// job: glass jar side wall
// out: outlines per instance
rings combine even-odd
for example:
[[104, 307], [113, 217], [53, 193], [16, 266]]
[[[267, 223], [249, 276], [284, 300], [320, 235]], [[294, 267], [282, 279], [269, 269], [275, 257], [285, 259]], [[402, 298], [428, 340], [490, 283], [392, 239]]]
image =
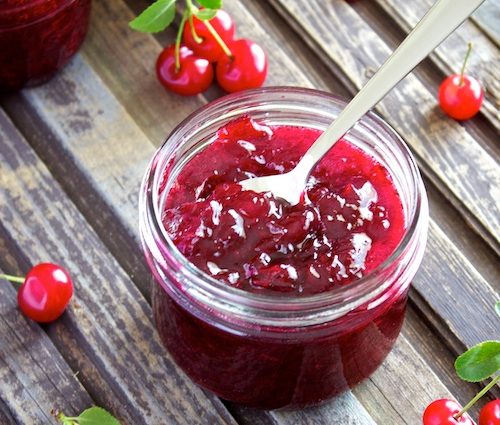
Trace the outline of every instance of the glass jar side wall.
[[[322, 337], [309, 340], [294, 337], [291, 330], [284, 330], [281, 338], [260, 338], [256, 336], [234, 334], [201, 320], [176, 303], [158, 284], [153, 284], [153, 310], [156, 325], [163, 342], [178, 365], [199, 385], [230, 401], [254, 407], [270, 409], [285, 407], [300, 407], [320, 403], [353, 387], [368, 377], [378, 368], [392, 348], [399, 333], [404, 319], [407, 297], [407, 290], [389, 299], [372, 312], [370, 319], [338, 335], [335, 322], [328, 324]], [[364, 313], [362, 307], [346, 317]], [[330, 329], [336, 335], [327, 335]]]
[[426, 238], [428, 214], [425, 191], [411, 156], [397, 135], [378, 118], [371, 116], [361, 131], [354, 130], [350, 133], [351, 141], [370, 153], [388, 168], [401, 195], [409, 229], [400, 246], [383, 267], [355, 285], [321, 294], [313, 299], [294, 299], [295, 304], [279, 300], [263, 301], [212, 280], [185, 261], [165, 237], [159, 220], [162, 202], [170, 183], [189, 158], [210, 141], [216, 130], [230, 120], [246, 114], [269, 125], [292, 125], [324, 128], [342, 108], [342, 103], [330, 95], [301, 89], [270, 88], [220, 100], [189, 117], [175, 130], [153, 160], [141, 193], [141, 232], [148, 261], [157, 281], [153, 293], [153, 309], [159, 333], [176, 361], [194, 381], [225, 399], [257, 407], [272, 408], [315, 404], [342, 392], [369, 376], [381, 363], [392, 347], [403, 323], [409, 284], [421, 261]]

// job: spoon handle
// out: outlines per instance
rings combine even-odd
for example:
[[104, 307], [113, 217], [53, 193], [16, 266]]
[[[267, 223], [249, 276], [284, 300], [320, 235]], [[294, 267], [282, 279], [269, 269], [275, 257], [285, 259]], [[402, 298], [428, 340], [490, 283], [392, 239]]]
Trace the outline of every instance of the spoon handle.
[[365, 114], [371, 109], [401, 80], [443, 40], [461, 24], [485, 0], [439, 0], [434, 5], [420, 21], [406, 38], [333, 122], [309, 149], [297, 166], [303, 176], [307, 176], [313, 167], [350, 128]]

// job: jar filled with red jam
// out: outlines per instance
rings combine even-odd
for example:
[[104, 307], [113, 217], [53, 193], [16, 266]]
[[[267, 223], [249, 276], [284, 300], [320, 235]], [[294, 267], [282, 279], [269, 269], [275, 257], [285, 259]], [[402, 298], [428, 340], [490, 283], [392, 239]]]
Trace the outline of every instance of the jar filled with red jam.
[[55, 74], [75, 54], [87, 33], [91, 0], [1, 0], [0, 5], [0, 92], [12, 91], [44, 82]]
[[205, 106], [180, 123], [155, 155], [144, 178], [140, 202], [140, 230], [146, 257], [155, 278], [153, 289], [153, 312], [158, 332], [175, 361], [195, 382], [226, 400], [260, 408], [300, 407], [320, 403], [351, 388], [371, 375], [391, 350], [403, 323], [409, 285], [422, 259], [428, 229], [428, 200], [415, 162], [403, 141], [385, 122], [370, 112], [314, 168], [299, 204], [291, 205], [269, 193], [244, 192], [238, 182], [244, 179], [287, 172], [293, 168], [311, 144], [342, 110], [346, 103], [329, 94], [300, 88], [265, 88], [224, 97]]

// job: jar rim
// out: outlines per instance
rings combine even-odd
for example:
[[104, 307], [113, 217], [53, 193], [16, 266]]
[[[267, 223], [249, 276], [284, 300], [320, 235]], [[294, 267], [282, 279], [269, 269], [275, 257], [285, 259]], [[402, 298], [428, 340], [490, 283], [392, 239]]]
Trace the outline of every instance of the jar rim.
[[[162, 152], [168, 142], [186, 125], [194, 121], [201, 115], [242, 98], [250, 99], [255, 96], [264, 95], [295, 94], [306, 97], [324, 98], [343, 107], [347, 104], [344, 100], [330, 93], [314, 89], [283, 86], [273, 86], [227, 95], [199, 108], [182, 121], [171, 133], [154, 155], [142, 184], [140, 207], [152, 219], [149, 224], [154, 226], [154, 240], [161, 243], [179, 263], [188, 280], [196, 282], [200, 291], [209, 293], [211, 300], [224, 298], [224, 301], [237, 305], [242, 303], [249, 307], [265, 311], [282, 312], [293, 310], [298, 307], [305, 310], [318, 311], [323, 310], [326, 306], [341, 305], [339, 312], [351, 310], [353, 304], [360, 305], [387, 289], [377, 278], [384, 274], [394, 261], [401, 256], [412, 240], [416, 230], [421, 223], [419, 219], [422, 212], [427, 214], [427, 202], [423, 185], [417, 165], [408, 147], [394, 129], [375, 113], [370, 112], [362, 118], [361, 123], [369, 122], [384, 129], [396, 146], [407, 157], [416, 202], [412, 205], [404, 234], [398, 245], [388, 258], [366, 275], [346, 285], [317, 294], [301, 296], [281, 296], [254, 293], [230, 286], [216, 279], [194, 266], [175, 246], [162, 223], [158, 189], [160, 185], [165, 167], [158, 166], [168, 164], [160, 161]], [[147, 246], [147, 240], [142, 242]], [[141, 235], [144, 230], [141, 226]], [[425, 217], [425, 227], [427, 222]]]

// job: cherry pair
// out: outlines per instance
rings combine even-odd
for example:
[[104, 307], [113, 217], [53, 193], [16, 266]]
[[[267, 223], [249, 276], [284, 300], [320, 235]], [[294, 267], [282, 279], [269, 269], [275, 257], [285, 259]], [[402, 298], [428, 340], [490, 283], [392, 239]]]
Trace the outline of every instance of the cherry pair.
[[202, 21], [194, 16], [190, 16], [181, 22], [183, 45], [179, 39], [177, 43], [165, 48], [159, 56], [156, 65], [156, 69], [159, 80], [166, 88], [178, 94], [187, 96], [197, 94], [206, 90], [212, 82], [214, 77], [214, 69], [211, 63], [215, 63], [215, 76], [219, 84], [225, 91], [230, 92], [259, 87], [263, 84], [267, 73], [267, 56], [261, 47], [256, 43], [246, 39], [234, 40], [235, 26], [234, 21], [227, 12], [219, 9], [215, 17], [208, 21]]
[[[459, 404], [454, 401], [446, 399], [439, 399], [431, 403], [426, 409], [423, 416], [423, 425], [475, 425], [475, 423], [467, 413], [463, 413], [458, 417], [462, 409]], [[480, 413], [478, 425], [500, 425], [500, 400], [496, 399], [486, 404], [482, 409]]]

